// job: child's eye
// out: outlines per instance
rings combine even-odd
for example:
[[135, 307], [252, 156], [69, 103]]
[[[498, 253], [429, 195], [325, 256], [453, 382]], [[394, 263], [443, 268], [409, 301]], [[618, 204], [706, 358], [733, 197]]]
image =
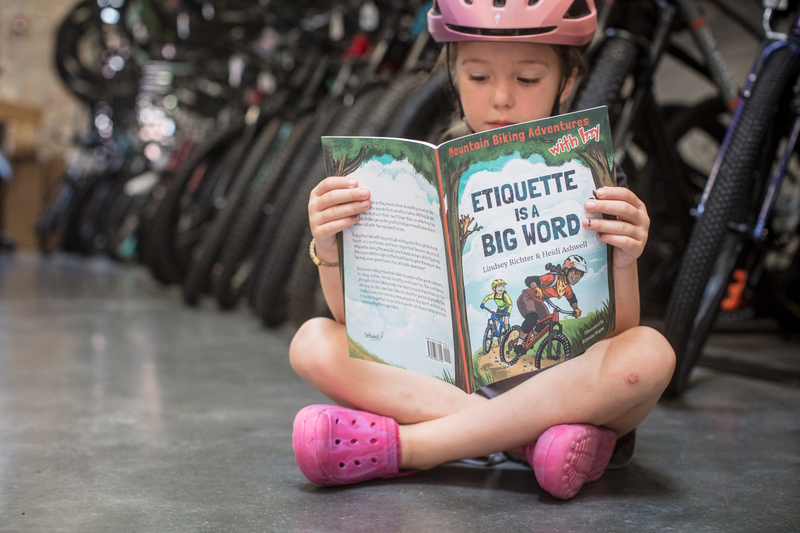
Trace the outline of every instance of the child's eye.
[[535, 84], [539, 82], [539, 78], [529, 78], [519, 77], [518, 79], [521, 83], [526, 84]]
[[487, 77], [489, 76], [481, 75], [469, 75], [469, 80], [472, 81], [479, 82], [484, 81], [489, 78]]

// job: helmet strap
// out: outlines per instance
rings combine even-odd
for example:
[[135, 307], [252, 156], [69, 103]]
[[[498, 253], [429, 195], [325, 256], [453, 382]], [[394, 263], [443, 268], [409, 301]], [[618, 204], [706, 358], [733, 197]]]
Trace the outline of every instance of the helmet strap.
[[450, 50], [450, 42], [445, 43], [446, 55], [446, 68], [451, 89], [455, 95], [457, 102], [458, 109], [460, 118], [465, 121], [465, 116], [462, 105], [460, 99], [460, 94], [456, 88], [453, 80], [451, 71]]
[[551, 112], [551, 116], [556, 116], [560, 114], [561, 97], [563, 93], [566, 83], [567, 79], [562, 77], [559, 90], [556, 96]]

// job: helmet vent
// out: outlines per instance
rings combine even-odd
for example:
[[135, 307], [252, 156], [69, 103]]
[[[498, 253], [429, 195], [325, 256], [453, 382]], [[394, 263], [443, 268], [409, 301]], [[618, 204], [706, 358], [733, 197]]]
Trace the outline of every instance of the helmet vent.
[[463, 34], [479, 36], [506, 37], [527, 36], [548, 33], [556, 30], [557, 26], [552, 26], [536, 28], [504, 29], [477, 28], [453, 25], [448, 24], [447, 27], [452, 31]]
[[591, 14], [591, 11], [586, 1], [587, 0], [575, 0], [572, 4], [569, 9], [564, 16], [565, 19], [580, 18]]
[[493, 0], [493, 6], [496, 7], [501, 7], [499, 8], [505, 7], [506, 3], [506, 0]]
[[527, 5], [530, 6], [534, 6], [538, 4], [539, 2], [539, 0], [527, 0]]
[[467, 5], [471, 5], [473, 4], [473, 0], [464, 0], [464, 3]]
[[438, 0], [433, 0], [432, 13], [437, 16], [441, 16], [441, 11], [438, 4]]

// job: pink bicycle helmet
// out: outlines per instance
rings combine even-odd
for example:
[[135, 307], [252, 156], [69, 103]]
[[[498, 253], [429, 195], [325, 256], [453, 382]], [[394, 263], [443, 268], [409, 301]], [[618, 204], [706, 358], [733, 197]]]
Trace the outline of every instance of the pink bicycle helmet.
[[597, 12], [593, 0], [435, 0], [428, 14], [428, 29], [436, 42], [473, 41], [506, 41], [578, 46], [586, 45], [591, 41], [597, 25]]

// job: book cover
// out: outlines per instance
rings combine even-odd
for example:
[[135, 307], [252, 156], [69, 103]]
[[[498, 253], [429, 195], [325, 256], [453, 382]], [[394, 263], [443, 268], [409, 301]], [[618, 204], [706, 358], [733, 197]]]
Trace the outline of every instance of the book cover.
[[[614, 184], [613, 151], [605, 108], [598, 108], [474, 134], [436, 146], [404, 139], [333, 137], [323, 138], [328, 175], [348, 175], [370, 189], [372, 206], [357, 224], [342, 233], [340, 250], [347, 330], [351, 355], [392, 365], [448, 381], [469, 392], [520, 373], [538, 371], [580, 354], [615, 328], [611, 249], [581, 225], [587, 214], [583, 206], [598, 187]], [[521, 329], [527, 314], [536, 309], [539, 320], [528, 335]]]

